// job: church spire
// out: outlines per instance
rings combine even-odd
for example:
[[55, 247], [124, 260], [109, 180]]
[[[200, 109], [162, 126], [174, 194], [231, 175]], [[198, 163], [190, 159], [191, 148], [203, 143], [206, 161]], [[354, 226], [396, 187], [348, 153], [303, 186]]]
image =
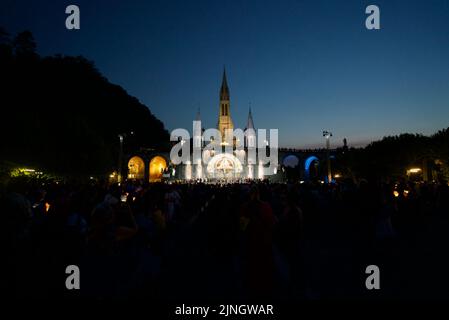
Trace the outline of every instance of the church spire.
[[227, 84], [226, 71], [224, 67], [223, 72], [223, 74], [222, 83], [220, 91], [220, 100], [229, 100], [229, 89]]
[[197, 121], [201, 121], [200, 108], [201, 107], [198, 107], [196, 116], [195, 120]]
[[229, 129], [233, 130], [234, 126], [231, 118], [230, 107], [230, 98], [226, 75], [226, 71], [224, 68], [223, 73], [223, 77], [220, 92], [219, 115], [218, 128], [221, 134], [222, 142], [226, 142], [226, 130]]
[[249, 110], [247, 122], [246, 129], [254, 129], [255, 131], [254, 123], [251, 110], [251, 106], [250, 105]]
[[251, 107], [251, 103], [250, 102], [247, 122], [245, 130], [245, 147], [250, 148], [255, 148], [256, 144], [256, 135], [253, 118], [252, 115]]

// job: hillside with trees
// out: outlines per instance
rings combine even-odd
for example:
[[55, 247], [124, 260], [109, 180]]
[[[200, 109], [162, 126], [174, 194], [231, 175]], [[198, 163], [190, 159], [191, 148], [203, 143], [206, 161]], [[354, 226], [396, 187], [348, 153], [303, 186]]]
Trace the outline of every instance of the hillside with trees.
[[0, 128], [0, 160], [20, 165], [33, 166], [59, 174], [85, 175], [106, 174], [116, 167], [119, 147], [118, 134], [134, 131], [134, 134], [126, 139], [124, 147], [126, 153], [142, 147], [163, 150], [168, 148], [169, 135], [162, 122], [153, 115], [149, 108], [130, 95], [121, 87], [111, 83], [97, 70], [92, 62], [81, 56], [76, 57], [59, 55], [46, 57], [39, 56], [36, 52], [36, 44], [31, 33], [26, 30], [13, 37], [0, 28], [0, 93], [2, 121]]
[[351, 149], [340, 155], [339, 160], [341, 171], [345, 172], [347, 176], [351, 176], [359, 178], [370, 178], [374, 180], [384, 179], [397, 179], [403, 177], [406, 173], [407, 169], [414, 167], [423, 168], [425, 165], [429, 171], [429, 179], [433, 179], [443, 181], [449, 181], [449, 128], [445, 128], [432, 135], [428, 136], [417, 134], [403, 134], [395, 136], [388, 136], [379, 141], [375, 141], [363, 148]]

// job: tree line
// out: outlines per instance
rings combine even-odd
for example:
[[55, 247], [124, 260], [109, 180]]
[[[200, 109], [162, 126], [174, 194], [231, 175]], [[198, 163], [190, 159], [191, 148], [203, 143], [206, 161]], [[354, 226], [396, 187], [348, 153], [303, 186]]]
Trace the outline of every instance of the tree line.
[[119, 134], [133, 131], [133, 135], [127, 138], [124, 145], [125, 153], [141, 148], [150, 148], [160, 150], [168, 150], [169, 135], [162, 122], [151, 113], [150, 109], [134, 97], [130, 96], [122, 87], [111, 83], [96, 69], [94, 63], [81, 56], [67, 56], [63, 55], [41, 56], [36, 52], [37, 45], [30, 31], [21, 32], [13, 37], [0, 27], [0, 103], [3, 122], [0, 126], [0, 152], [2, 161], [19, 165], [35, 166], [62, 175], [97, 175], [110, 173], [117, 165], [119, 149]]
[[345, 175], [358, 178], [377, 180], [393, 180], [406, 177], [407, 170], [411, 168], [419, 168], [423, 170], [420, 174], [419, 179], [425, 178], [421, 175], [427, 173], [428, 180], [445, 181], [449, 181], [449, 127], [428, 136], [420, 134], [411, 134], [407, 133], [394, 136], [388, 136], [378, 141], [372, 142], [363, 148], [353, 148], [346, 150], [339, 150], [338, 165]]

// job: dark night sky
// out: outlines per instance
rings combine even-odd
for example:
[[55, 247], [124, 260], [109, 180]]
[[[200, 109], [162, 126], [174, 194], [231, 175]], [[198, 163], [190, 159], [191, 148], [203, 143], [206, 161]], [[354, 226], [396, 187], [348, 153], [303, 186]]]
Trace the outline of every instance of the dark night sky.
[[[244, 127], [251, 101], [256, 128], [279, 128], [280, 145], [302, 147], [319, 146], [324, 143], [321, 133], [324, 128], [334, 133], [334, 144], [341, 144], [342, 137], [347, 137], [350, 145], [359, 144], [387, 135], [405, 132], [430, 134], [449, 125], [449, 0], [395, 1], [326, 0], [290, 1], [91, 1], [38, 1], [2, 0], [0, 6], [0, 24], [11, 33], [28, 29], [34, 33], [40, 55], [56, 54], [83, 55], [95, 62], [100, 71], [112, 82], [120, 85], [147, 105], [169, 130], [179, 127], [189, 128], [199, 105], [205, 127], [215, 127], [218, 115], [218, 95], [223, 66], [226, 65], [231, 95], [231, 110], [235, 126]], [[81, 12], [81, 31], [65, 30], [65, 7], [70, 4], [79, 4]], [[381, 12], [381, 31], [365, 30], [365, 7], [370, 4], [379, 5]]]

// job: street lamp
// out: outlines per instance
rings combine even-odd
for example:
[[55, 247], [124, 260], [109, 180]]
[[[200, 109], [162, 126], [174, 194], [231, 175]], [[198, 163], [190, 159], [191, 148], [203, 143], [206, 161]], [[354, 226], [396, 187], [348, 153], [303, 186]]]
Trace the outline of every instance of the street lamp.
[[[127, 137], [128, 133], [122, 133], [118, 135], [120, 143], [119, 147], [118, 166], [117, 182], [120, 183], [122, 180], [122, 171], [123, 153], [123, 146], [124, 138]], [[130, 131], [129, 134], [130, 135], [134, 135], [134, 131]]]
[[333, 134], [329, 131], [323, 131], [323, 137], [327, 138], [326, 139], [326, 145], [327, 163], [327, 171], [328, 183], [330, 184], [332, 181], [331, 165], [330, 160], [330, 138], [332, 135]]

